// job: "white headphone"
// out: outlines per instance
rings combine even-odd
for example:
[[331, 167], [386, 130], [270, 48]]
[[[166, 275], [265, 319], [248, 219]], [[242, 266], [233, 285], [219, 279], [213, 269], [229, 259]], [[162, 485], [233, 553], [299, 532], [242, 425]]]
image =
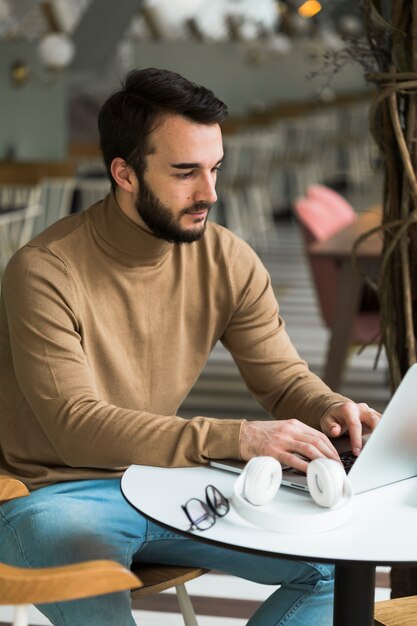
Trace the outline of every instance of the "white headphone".
[[282, 481], [282, 469], [279, 461], [269, 456], [252, 458], [246, 465], [242, 473], [234, 484], [232, 503], [237, 512], [245, 519], [255, 525], [273, 531], [294, 533], [326, 531], [340, 526], [351, 517], [353, 505], [353, 491], [341, 463], [327, 458], [318, 458], [309, 463], [307, 473], [307, 484], [312, 499], [300, 498], [300, 494], [287, 493], [283, 507], [283, 496], [276, 497]]

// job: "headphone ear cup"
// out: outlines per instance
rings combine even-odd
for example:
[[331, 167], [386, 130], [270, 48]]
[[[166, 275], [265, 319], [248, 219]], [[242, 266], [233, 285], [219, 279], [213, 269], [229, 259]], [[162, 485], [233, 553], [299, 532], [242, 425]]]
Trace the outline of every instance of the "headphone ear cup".
[[282, 476], [282, 470], [280, 462], [272, 457], [265, 456], [263, 457], [256, 457], [250, 460], [245, 466], [242, 477], [243, 484], [242, 493], [245, 499], [253, 505], [260, 506], [269, 503], [275, 496], [281, 484]]
[[318, 458], [309, 463], [307, 471], [307, 481], [310, 494], [314, 501], [320, 506], [327, 508], [335, 507], [340, 504], [345, 495], [347, 479], [343, 466], [338, 462], [332, 459], [324, 458]]
[[[297, 533], [319, 533], [339, 527], [350, 519], [353, 509], [353, 490], [345, 475], [341, 465], [335, 469], [333, 465], [338, 462], [321, 459], [310, 463], [308, 472], [310, 480], [309, 486], [313, 499], [288, 497], [285, 493], [275, 498], [281, 482], [282, 471], [279, 462], [271, 457], [257, 457], [248, 462], [243, 471], [235, 481], [233, 486], [232, 505], [237, 514], [246, 521], [255, 526], [272, 532]], [[330, 476], [328, 488], [326, 475]], [[328, 509], [318, 507], [317, 503], [323, 507], [333, 507]], [[334, 498], [334, 494], [345, 496]], [[335, 501], [339, 506], [331, 506]], [[319, 496], [315, 495], [317, 489]]]

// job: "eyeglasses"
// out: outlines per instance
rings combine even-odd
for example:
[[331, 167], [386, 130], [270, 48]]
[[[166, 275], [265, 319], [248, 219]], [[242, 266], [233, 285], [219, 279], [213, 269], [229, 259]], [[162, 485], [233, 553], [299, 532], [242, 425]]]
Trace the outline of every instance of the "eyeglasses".
[[223, 517], [229, 512], [230, 508], [229, 501], [217, 488], [212, 485], [208, 485], [205, 489], [206, 502], [196, 498], [189, 499], [182, 507], [191, 525], [190, 530], [196, 529], [202, 531], [206, 530], [212, 527], [216, 521], [216, 517]]

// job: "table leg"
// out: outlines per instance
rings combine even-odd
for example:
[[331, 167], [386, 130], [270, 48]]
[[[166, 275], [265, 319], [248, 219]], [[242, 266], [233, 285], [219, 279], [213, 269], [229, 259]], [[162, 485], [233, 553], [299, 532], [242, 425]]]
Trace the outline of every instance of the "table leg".
[[347, 565], [337, 564], [335, 568], [335, 583], [334, 606], [333, 622], [334, 626], [373, 626], [374, 622], [375, 571], [375, 565], [357, 564]]
[[348, 258], [343, 261], [340, 277], [340, 283], [338, 287], [334, 321], [332, 326], [326, 364], [323, 379], [330, 388], [336, 391], [340, 384], [351, 340], [351, 333], [354, 320], [359, 309], [360, 299], [363, 283], [362, 279], [353, 265], [351, 259]]

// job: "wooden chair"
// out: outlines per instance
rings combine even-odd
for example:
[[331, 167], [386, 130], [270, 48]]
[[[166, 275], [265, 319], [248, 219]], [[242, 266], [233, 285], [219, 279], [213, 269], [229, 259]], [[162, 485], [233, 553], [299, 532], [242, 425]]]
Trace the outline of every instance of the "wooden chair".
[[417, 626], [417, 596], [406, 597], [379, 602], [375, 603], [374, 624], [376, 626]]
[[59, 567], [30, 569], [14, 567], [0, 563], [0, 605], [16, 605], [13, 626], [27, 626], [27, 604], [46, 603], [84, 598], [133, 588], [139, 586], [140, 582], [134, 574], [124, 568], [118, 563], [107, 560], [92, 561]]
[[[209, 571], [201, 568], [168, 566], [149, 564], [140, 564], [132, 567], [131, 579], [136, 583], [122, 588], [132, 588], [132, 599], [138, 599], [164, 591], [171, 588], [175, 587], [180, 610], [182, 614], [185, 626], [199, 626], [196, 617], [192, 604], [185, 587], [185, 583]], [[29, 495], [28, 489], [22, 482], [4, 475], [0, 475], [0, 502], [15, 498]], [[92, 575], [93, 565], [90, 570], [80, 573], [84, 576], [83, 580], [87, 580]], [[95, 564], [105, 563], [105, 571], [110, 575], [116, 571], [109, 571], [109, 562], [97, 562]], [[14, 602], [3, 601], [3, 594], [0, 590], [0, 604], [14, 604]], [[28, 577], [36, 570], [23, 570]], [[1, 567], [7, 567], [0, 564], [0, 589], [2, 589]], [[23, 600], [27, 603], [39, 602], [42, 600], [30, 600]], [[57, 569], [61, 570], [65, 568], [51, 568], [48, 572], [53, 572]], [[104, 593], [119, 589], [110, 589], [100, 593]], [[78, 570], [73, 574], [74, 580], [78, 574]], [[21, 622], [15, 622], [15, 626], [21, 626]], [[98, 591], [89, 595], [98, 595]], [[126, 571], [118, 565], [119, 570]], [[114, 576], [111, 580], [115, 583]], [[86, 565], [80, 563], [80, 567]], [[81, 590], [84, 585], [80, 584]], [[18, 568], [9, 568], [15, 570]], [[66, 597], [61, 599], [70, 599]]]
[[182, 614], [185, 626], [198, 626], [198, 624], [192, 603], [185, 587], [185, 583], [202, 575], [208, 571], [201, 568], [170, 566], [165, 566], [149, 564], [143, 564], [133, 566], [132, 572], [139, 577], [142, 583], [142, 587], [132, 591], [132, 599], [136, 600], [147, 596], [156, 594], [171, 588], [175, 587], [179, 607]]
[[[0, 605], [16, 605], [13, 626], [24, 626], [28, 625], [27, 610], [27, 604], [46, 603], [78, 599], [134, 588], [141, 586], [141, 581], [131, 572], [127, 570], [118, 563], [108, 560], [98, 560], [64, 566], [48, 568], [23, 568], [0, 564]], [[19, 481], [0, 475], [0, 502], [27, 495], [29, 493], [24, 484]]]

